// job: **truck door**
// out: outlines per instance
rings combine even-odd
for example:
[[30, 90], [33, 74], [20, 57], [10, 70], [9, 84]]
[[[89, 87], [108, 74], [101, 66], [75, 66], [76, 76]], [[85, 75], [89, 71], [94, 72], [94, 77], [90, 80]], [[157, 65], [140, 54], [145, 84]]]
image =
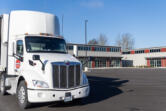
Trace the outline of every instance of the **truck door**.
[[16, 53], [15, 62], [15, 66], [16, 72], [20, 72], [21, 65], [23, 61], [23, 41], [21, 40], [17, 40], [16, 43]]

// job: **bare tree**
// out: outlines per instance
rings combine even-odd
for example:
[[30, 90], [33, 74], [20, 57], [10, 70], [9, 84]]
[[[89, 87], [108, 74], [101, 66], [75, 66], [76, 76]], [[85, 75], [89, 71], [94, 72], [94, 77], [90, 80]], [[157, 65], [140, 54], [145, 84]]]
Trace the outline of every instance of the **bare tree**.
[[116, 44], [117, 45], [121, 47], [122, 51], [130, 50], [134, 48], [134, 44], [135, 44], [134, 38], [131, 37], [133, 36], [129, 33], [125, 33], [123, 34], [122, 34], [117, 37]]
[[107, 45], [108, 40], [106, 36], [107, 35], [101, 34], [100, 35], [98, 38], [98, 44], [101, 45]]
[[95, 45], [99, 44], [98, 43], [98, 39], [97, 41], [94, 37], [92, 40], [89, 40], [88, 44]]
[[104, 34], [100, 34], [98, 38], [96, 38], [98, 39], [94, 38], [88, 42], [88, 44], [97, 45], [107, 45], [108, 40], [106, 36]]
[[101, 33], [97, 39], [95, 38], [94, 38], [90, 40], [89, 40], [88, 44], [97, 45], [107, 45], [108, 40], [106, 36], [107, 35], [102, 34]]

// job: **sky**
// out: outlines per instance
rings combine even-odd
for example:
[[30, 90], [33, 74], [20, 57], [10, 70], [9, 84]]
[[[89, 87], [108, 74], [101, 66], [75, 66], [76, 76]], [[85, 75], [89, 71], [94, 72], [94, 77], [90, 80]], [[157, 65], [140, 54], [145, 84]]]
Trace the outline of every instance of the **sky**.
[[87, 34], [88, 40], [99, 37], [100, 34], [105, 34], [108, 39], [108, 45], [116, 45], [116, 40], [118, 36], [124, 33], [130, 33], [135, 40], [135, 48], [155, 47], [162, 46], [166, 46], [166, 0], [0, 0], [0, 14], [8, 13], [12, 10], [30, 10], [46, 12], [56, 14], [59, 18], [60, 24], [62, 24], [61, 19], [62, 21], [62, 15], [64, 15], [64, 31], [63, 35], [68, 42], [77, 43], [85, 43], [84, 36], [84, 21], [88, 19], [87, 30]]

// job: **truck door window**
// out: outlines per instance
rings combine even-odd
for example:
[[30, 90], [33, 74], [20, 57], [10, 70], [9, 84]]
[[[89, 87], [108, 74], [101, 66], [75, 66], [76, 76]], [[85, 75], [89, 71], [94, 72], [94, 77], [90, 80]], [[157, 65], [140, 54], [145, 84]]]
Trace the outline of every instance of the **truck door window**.
[[23, 41], [22, 40], [18, 40], [17, 42], [16, 51], [16, 55], [21, 56], [23, 56]]

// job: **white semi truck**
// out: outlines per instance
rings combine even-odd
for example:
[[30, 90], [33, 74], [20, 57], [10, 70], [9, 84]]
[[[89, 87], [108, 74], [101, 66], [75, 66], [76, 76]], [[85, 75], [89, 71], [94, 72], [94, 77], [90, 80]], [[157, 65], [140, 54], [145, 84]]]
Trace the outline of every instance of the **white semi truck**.
[[0, 82], [0, 87], [1, 95], [5, 95], [7, 93], [14, 95], [15, 93], [17, 96], [18, 102], [21, 108], [27, 108], [33, 103], [37, 103], [57, 101], [62, 101], [69, 102], [67, 101], [77, 100], [88, 96], [90, 90], [88, 80], [86, 76], [83, 72], [81, 63], [74, 57], [68, 54], [66, 50], [66, 43], [64, 39], [60, 36], [59, 29], [59, 22], [57, 17], [51, 14], [40, 12], [19, 10], [21, 11], [11, 11], [10, 14], [4, 14], [0, 16], [0, 52], [0, 73], [1, 77]]

